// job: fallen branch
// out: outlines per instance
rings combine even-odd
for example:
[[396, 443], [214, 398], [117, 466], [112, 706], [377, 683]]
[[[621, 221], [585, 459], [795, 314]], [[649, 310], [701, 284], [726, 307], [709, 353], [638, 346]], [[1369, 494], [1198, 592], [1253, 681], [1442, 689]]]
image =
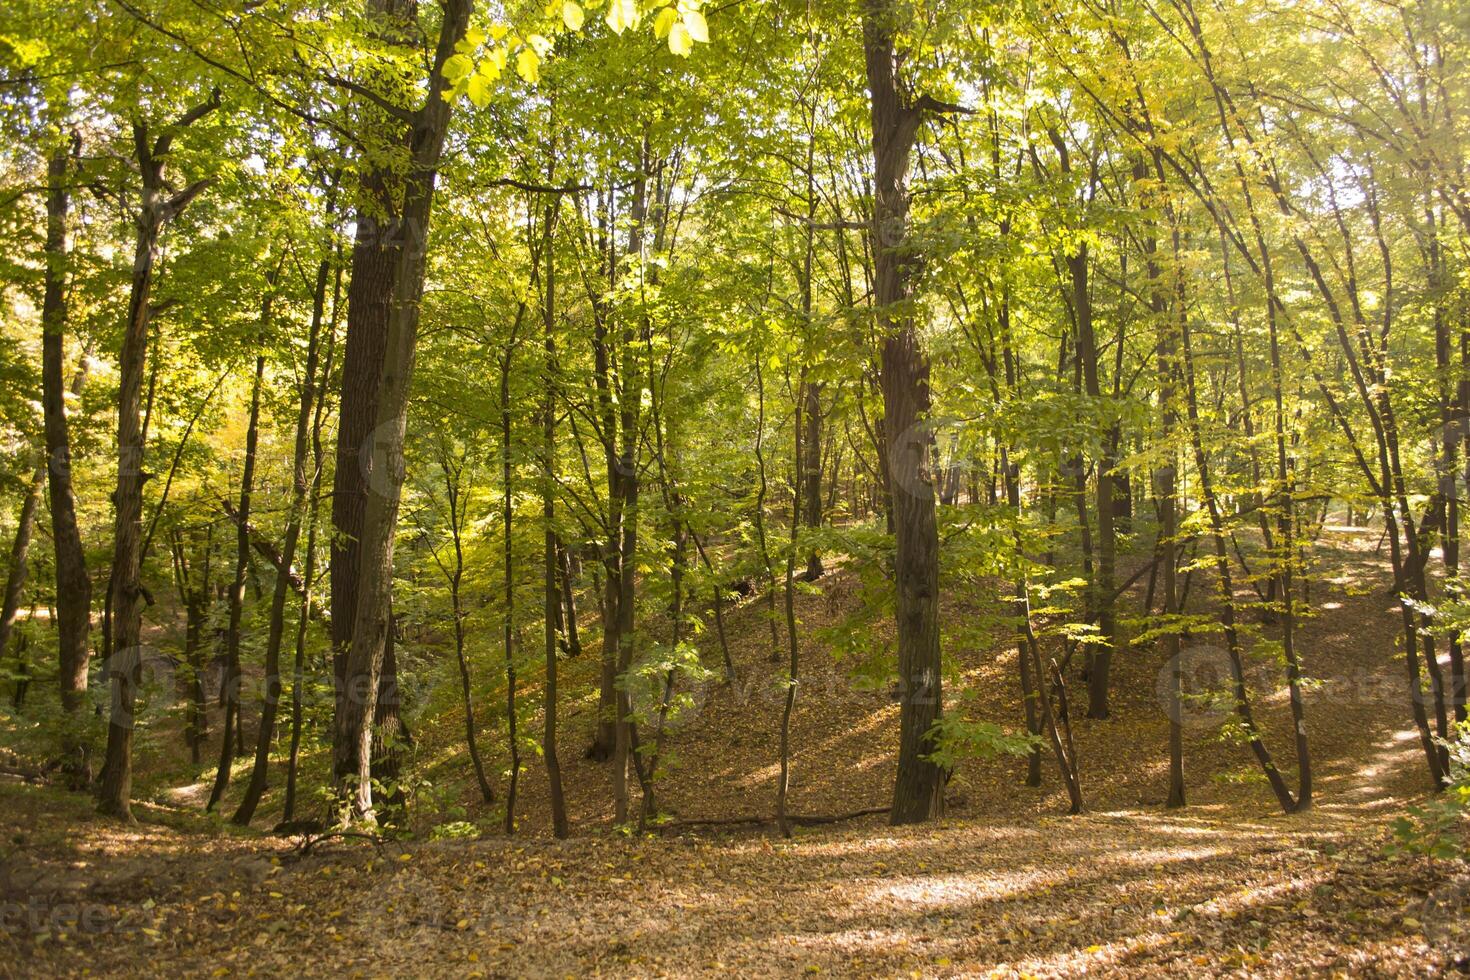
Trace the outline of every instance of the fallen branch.
[[[776, 823], [774, 816], [751, 815], [730, 818], [692, 819], [675, 820], [659, 825], [660, 830], [705, 827], [736, 826], [758, 826]], [[891, 811], [891, 806], [880, 806], [861, 809], [845, 813], [828, 815], [788, 815], [788, 823], [800, 826], [813, 826], [831, 824], [878, 814], [885, 814]]]
[[293, 860], [298, 860], [307, 856], [318, 844], [335, 839], [357, 839], [366, 840], [373, 844], [376, 849], [380, 851], [389, 838], [367, 832], [344, 830], [336, 830], [318, 834], [304, 834], [296, 845], [281, 854]]

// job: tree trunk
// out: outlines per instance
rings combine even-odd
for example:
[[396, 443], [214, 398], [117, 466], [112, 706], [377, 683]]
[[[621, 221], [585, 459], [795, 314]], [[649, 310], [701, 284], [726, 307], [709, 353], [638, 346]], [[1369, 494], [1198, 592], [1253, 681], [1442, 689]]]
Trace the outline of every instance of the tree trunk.
[[899, 757], [891, 816], [893, 824], [925, 821], [942, 812], [944, 773], [927, 757], [935, 749], [929, 732], [940, 716], [942, 704], [940, 639], [938, 617], [938, 543], [934, 490], [927, 462], [933, 438], [923, 427], [930, 408], [929, 364], [907, 304], [916, 260], [908, 243], [908, 186], [909, 156], [922, 118], [922, 108], [905, 104], [899, 89], [894, 41], [898, 6], [891, 0], [868, 0], [863, 12], [864, 57], [870, 96], [874, 161], [873, 236], [875, 250], [877, 319], [882, 339], [881, 361], [885, 443], [896, 545], [898, 664], [901, 692]]
[[[240, 633], [251, 548], [249, 528], [256, 457], [261, 392], [265, 361], [264, 354], [257, 355], [246, 436], [246, 452], [241, 479], [236, 540], [236, 565], [229, 591], [229, 620], [225, 636], [226, 658], [224, 677], [220, 692], [220, 700], [223, 711], [222, 739], [217, 772], [206, 810], [214, 811], [229, 784], [239, 739], [241, 696]], [[262, 326], [269, 324], [270, 295], [263, 302]], [[287, 575], [278, 572], [277, 580], [284, 583]], [[289, 558], [282, 564], [289, 569]]]
[[44, 465], [37, 469], [30, 483], [17, 520], [17, 527], [10, 555], [2, 608], [0, 608], [0, 658], [8, 649], [12, 629], [18, 615], [20, 599], [28, 576], [29, 562], [29, 548], [46, 471]]
[[515, 829], [515, 812], [520, 764], [517, 723], [517, 678], [513, 637], [514, 619], [513, 475], [511, 459], [512, 424], [510, 402], [510, 377], [513, 364], [513, 346], [517, 339], [513, 336], [502, 356], [500, 376], [500, 399], [501, 441], [500, 450], [502, 489], [503, 572], [502, 610], [503, 624], [502, 638], [504, 670], [506, 682], [506, 706], [510, 768], [503, 827], [506, 834], [513, 834]]
[[[67, 310], [65, 287], [69, 260], [66, 225], [70, 194], [65, 177], [69, 156], [79, 148], [75, 140], [70, 149], [60, 148], [53, 153], [48, 166], [47, 229], [43, 306], [42, 377], [47, 483], [55, 557], [56, 612], [58, 623], [60, 700], [66, 712], [75, 713], [83, 703], [87, 688], [92, 585], [87, 573], [77, 519], [70, 465], [70, 444], [63, 383]], [[67, 747], [67, 754], [80, 756], [74, 760], [77, 777], [89, 776], [84, 747], [80, 744]], [[79, 394], [85, 377], [85, 357], [72, 383], [72, 394]]]
[[317, 535], [319, 523], [319, 504], [324, 456], [321, 436], [327, 395], [332, 379], [343, 271], [342, 250], [339, 243], [330, 264], [335, 267], [331, 318], [328, 329], [326, 354], [316, 396], [311, 435], [313, 473], [309, 495], [306, 555], [295, 640], [292, 693], [291, 732], [282, 822], [289, 823], [295, 819], [299, 751], [304, 719], [303, 690], [305, 683], [305, 660], [307, 631], [314, 612], [314, 590], [317, 579]]
[[557, 744], [558, 677], [556, 620], [563, 604], [563, 590], [558, 584], [559, 577], [565, 584], [565, 613], [561, 616], [568, 639], [569, 653], [576, 644], [576, 612], [571, 593], [569, 565], [564, 563], [566, 552], [559, 544], [555, 525], [556, 425], [555, 410], [556, 348], [554, 331], [556, 302], [555, 231], [560, 201], [555, 196], [545, 208], [541, 261], [543, 268], [543, 334], [544, 366], [542, 414], [542, 498], [544, 534], [543, 564], [544, 586], [544, 666], [543, 753], [548, 779], [554, 837], [562, 839], [570, 835]]
[[142, 609], [147, 595], [141, 582], [142, 554], [142, 489], [148, 476], [143, 470], [145, 439], [141, 416], [143, 378], [147, 360], [153, 282], [163, 228], [213, 181], [207, 177], [168, 197], [163, 168], [175, 135], [219, 106], [218, 89], [208, 99], [162, 128], [163, 135], [150, 142], [148, 126], [138, 121], [133, 126], [135, 150], [142, 185], [129, 302], [119, 358], [117, 483], [113, 498], [115, 515], [113, 560], [109, 593], [112, 621], [108, 664], [111, 704], [98, 812], [131, 820], [131, 766], [136, 690], [141, 674], [140, 640]]
[[363, 514], [356, 609], [342, 672], [346, 682], [339, 693], [334, 736], [334, 781], [349, 807], [348, 818], [373, 818], [371, 766], [375, 715], [381, 713], [378, 695], [388, 651], [394, 537], [403, 478], [402, 459], [409, 386], [412, 375], [435, 181], [450, 117], [443, 67], [466, 28], [473, 3], [468, 0], [447, 0], [424, 101], [413, 117], [409, 164], [399, 222], [403, 241], [392, 276], [393, 284], [381, 373], [377, 380], [378, 399], [368, 457], [374, 492], [368, 496]]
[[[295, 560], [302, 525], [306, 520], [311, 479], [307, 470], [314, 402], [317, 389], [322, 329], [329, 264], [325, 259], [318, 266], [313, 298], [313, 309], [293, 444], [293, 492], [281, 551], [283, 564], [288, 571]], [[286, 601], [290, 590], [288, 574], [278, 572], [274, 582], [265, 658], [265, 674], [254, 761], [250, 780], [232, 822], [248, 827], [266, 787], [271, 748], [275, 737], [275, 722], [280, 700], [280, 655], [285, 633]]]
[[[1116, 630], [1114, 615], [1115, 514], [1112, 448], [1116, 433], [1111, 426], [1101, 441], [1104, 448], [1096, 463], [1097, 562], [1091, 585], [1092, 599], [1089, 604], [1098, 624], [1102, 643], [1088, 646], [1088, 718], [1099, 719], [1109, 718], [1108, 699], [1110, 665]], [[1089, 250], [1084, 242], [1067, 259], [1073, 290], [1072, 303], [1077, 323], [1077, 352], [1086, 392], [1096, 412], [1102, 409], [1097, 347], [1093, 321], [1090, 287], [1088, 282]]]

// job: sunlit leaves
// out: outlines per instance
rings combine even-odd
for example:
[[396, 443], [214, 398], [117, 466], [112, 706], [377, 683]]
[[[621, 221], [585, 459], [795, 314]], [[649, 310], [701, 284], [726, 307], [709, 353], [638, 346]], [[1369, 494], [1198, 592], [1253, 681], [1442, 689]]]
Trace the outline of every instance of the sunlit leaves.
[[467, 96], [477, 107], [486, 108], [494, 94], [493, 84], [510, 64], [518, 77], [529, 85], [540, 82], [543, 63], [551, 55], [556, 34], [581, 32], [585, 27], [588, 10], [604, 10], [601, 20], [616, 35], [623, 35], [643, 24], [646, 14], [653, 14], [652, 31], [656, 39], [665, 41], [671, 54], [688, 58], [696, 43], [709, 43], [708, 23], [699, 9], [701, 0], [551, 0], [538, 17], [519, 25], [526, 33], [520, 34], [507, 25], [472, 26], [455, 46], [455, 54], [444, 64], [444, 77], [449, 84], [444, 97], [449, 100]]
[[616, 34], [621, 34], [626, 30], [637, 25], [639, 16], [636, 0], [611, 0], [604, 19], [609, 28]]
[[692, 39], [697, 42], [708, 43], [710, 39], [706, 19], [697, 9], [684, 10], [682, 23]]
[[540, 57], [533, 48], [526, 46], [518, 53], [516, 61], [516, 72], [523, 80], [534, 85], [539, 79], [539, 73]]

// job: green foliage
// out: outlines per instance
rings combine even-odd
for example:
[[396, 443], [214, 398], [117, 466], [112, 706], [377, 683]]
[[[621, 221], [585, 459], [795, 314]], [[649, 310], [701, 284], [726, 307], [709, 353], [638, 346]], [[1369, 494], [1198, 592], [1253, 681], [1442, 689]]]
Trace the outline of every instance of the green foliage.
[[1011, 732], [991, 722], [966, 720], [958, 711], [942, 715], [928, 733], [936, 747], [926, 758], [935, 764], [951, 771], [967, 760], [986, 759], [1004, 755], [1022, 757], [1042, 748], [1042, 739], [1038, 736]]
[[1424, 803], [1408, 806], [1405, 814], [1396, 818], [1393, 823], [1394, 842], [1388, 847], [1388, 853], [1395, 856], [1427, 856], [1446, 860], [1470, 857], [1470, 723], [1459, 723], [1449, 738], [1440, 742], [1449, 753], [1449, 785], [1433, 798]]

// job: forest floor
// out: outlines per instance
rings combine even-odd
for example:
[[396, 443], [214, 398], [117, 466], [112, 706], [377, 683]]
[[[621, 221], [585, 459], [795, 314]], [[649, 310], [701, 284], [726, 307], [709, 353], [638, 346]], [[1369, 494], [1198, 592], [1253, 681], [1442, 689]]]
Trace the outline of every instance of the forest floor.
[[[1201, 709], [1186, 718], [1189, 807], [1162, 809], [1166, 717], [1157, 694], [1163, 659], [1148, 646], [1115, 657], [1113, 718], [1075, 721], [1087, 813], [1067, 818], [1053, 766], [1044, 758], [1042, 788], [1024, 788], [1017, 759], [966, 763], [950, 784], [946, 819], [923, 827], [889, 828], [880, 815], [803, 828], [787, 841], [762, 824], [695, 828], [687, 821], [770, 814], [773, 808], [777, 699], [765, 623], [752, 603], [730, 618], [738, 684], [695, 691], [697, 708], [670, 737], [675, 762], [660, 788], [660, 806], [681, 820], [642, 838], [611, 829], [607, 770], [576, 753], [592, 730], [594, 652], [570, 667], [563, 757], [575, 837], [559, 843], [546, 836], [545, 777], [534, 757], [522, 781], [517, 837], [432, 841], [324, 839], [304, 852], [299, 840], [225, 831], [178, 802], [192, 798], [190, 786], [154, 786], [129, 827], [93, 817], [88, 799], [53, 787], [0, 783], [0, 975], [297, 975], [304, 969], [353, 976], [799, 975], [960, 976], [1186, 975], [1191, 976], [1423, 976], [1470, 968], [1470, 871], [1462, 863], [1385, 857], [1390, 821], [1424, 793], [1423, 765], [1401, 682], [1385, 573], [1368, 531], [1327, 531], [1311, 597], [1320, 614], [1303, 623], [1298, 643], [1316, 680], [1307, 703], [1318, 791], [1311, 811], [1282, 816], [1243, 747], [1220, 738], [1219, 716]], [[897, 709], [885, 691], [866, 690], [812, 639], [793, 729], [793, 811], [834, 815], [883, 804], [891, 788]], [[958, 711], [1005, 723], [1016, 713], [1013, 651], [956, 642]], [[424, 771], [459, 792], [444, 773], [465, 769], [453, 748], [454, 716], [424, 717], [416, 733]], [[807, 636], [853, 606], [857, 587], [839, 571], [798, 604]], [[1265, 668], [1252, 675], [1262, 726], [1276, 752], [1289, 752], [1284, 692]], [[1208, 642], [1197, 643], [1191, 670], [1205, 676], [1218, 667]], [[945, 609], [947, 623], [979, 619], [986, 610], [956, 602]]]

